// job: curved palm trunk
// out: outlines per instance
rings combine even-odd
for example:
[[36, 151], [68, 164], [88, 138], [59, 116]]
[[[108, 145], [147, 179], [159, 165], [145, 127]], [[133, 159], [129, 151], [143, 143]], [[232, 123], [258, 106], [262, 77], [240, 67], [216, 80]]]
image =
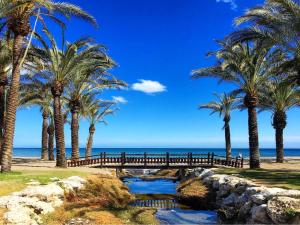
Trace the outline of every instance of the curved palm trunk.
[[42, 116], [43, 116], [42, 134], [42, 146], [41, 159], [43, 160], [47, 160], [48, 158], [48, 135], [47, 131], [48, 127], [48, 113], [44, 111]]
[[230, 119], [226, 119], [226, 118], [224, 119], [225, 127], [224, 125], [225, 131], [225, 135], [226, 151], [226, 159], [228, 162], [231, 158], [231, 142], [230, 127]]
[[49, 136], [48, 137], [48, 157], [50, 161], [54, 161], [54, 125], [51, 123], [48, 127], [47, 132]]
[[273, 126], [275, 130], [276, 148], [276, 162], [279, 163], [283, 163], [284, 161], [284, 154], [283, 135], [283, 131], [286, 126], [287, 122], [286, 121], [286, 113], [283, 111], [277, 111], [274, 113], [273, 120]]
[[88, 158], [91, 156], [92, 152], [93, 138], [95, 131], [95, 127], [92, 123], [92, 125], [90, 125], [89, 130], [89, 135], [86, 147], [86, 150], [85, 157]]
[[19, 92], [20, 73], [21, 67], [21, 62], [23, 54], [22, 53], [22, 47], [24, 36], [19, 34], [15, 34], [13, 46], [13, 65], [12, 78], [8, 97], [7, 110], [5, 119], [4, 140], [2, 146], [2, 163], [1, 172], [10, 172], [11, 170], [12, 151], [13, 145], [14, 133], [15, 127], [16, 113], [18, 104]]
[[76, 109], [72, 109], [71, 112], [72, 116], [71, 127], [71, 136], [72, 154], [72, 160], [78, 160], [79, 158], [79, 147], [78, 134], [79, 130], [78, 115], [78, 110]]
[[260, 159], [259, 144], [258, 133], [257, 118], [257, 114], [256, 107], [249, 107], [248, 110], [248, 127], [249, 139], [250, 159], [250, 168], [252, 169], [256, 168], [260, 168]]
[[56, 149], [56, 166], [59, 167], [67, 167], [66, 158], [65, 148], [64, 133], [64, 124], [63, 117], [61, 111], [61, 106], [60, 97], [63, 91], [62, 86], [59, 82], [55, 82], [54, 86], [51, 90], [54, 97], [54, 123], [55, 129]]

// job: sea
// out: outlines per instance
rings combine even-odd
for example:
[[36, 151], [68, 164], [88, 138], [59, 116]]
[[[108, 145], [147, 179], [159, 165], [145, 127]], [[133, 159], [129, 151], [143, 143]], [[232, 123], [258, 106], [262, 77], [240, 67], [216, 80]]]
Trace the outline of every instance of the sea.
[[[92, 155], [97, 155], [102, 152], [111, 153], [119, 153], [123, 152], [130, 153], [136, 153], [143, 154], [144, 152], [151, 153], [157, 153], [155, 154], [161, 153], [163, 154], [167, 152], [175, 154], [188, 153], [190, 152], [196, 154], [205, 154], [215, 152], [213, 153], [219, 156], [225, 156], [225, 148], [93, 148]], [[41, 148], [14, 148], [13, 153], [13, 157], [40, 157], [41, 153]], [[232, 148], [232, 156], [234, 157], [240, 154], [245, 158], [249, 157], [249, 150], [245, 148]], [[261, 148], [260, 151], [262, 157], [275, 157], [276, 153], [275, 149], [265, 148]], [[300, 149], [285, 149], [284, 151], [286, 157], [300, 157]], [[66, 148], [66, 153], [67, 157], [71, 157], [71, 148]], [[80, 156], [83, 157], [85, 150], [84, 148], [80, 148]]]

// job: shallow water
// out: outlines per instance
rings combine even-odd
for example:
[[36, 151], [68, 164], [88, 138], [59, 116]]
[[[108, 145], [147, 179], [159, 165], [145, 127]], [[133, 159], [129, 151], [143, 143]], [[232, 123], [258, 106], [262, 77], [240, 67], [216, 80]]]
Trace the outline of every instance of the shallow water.
[[195, 210], [190, 209], [189, 207], [178, 203], [174, 197], [174, 194], [176, 194], [176, 187], [178, 183], [171, 180], [163, 179], [147, 180], [143, 180], [139, 178], [126, 178], [122, 181], [129, 187], [131, 193], [135, 194], [138, 200], [133, 204], [134, 206], [153, 207], [157, 208], [158, 210], [156, 215], [158, 220], [163, 224], [188, 224], [192, 225], [197, 224], [217, 224], [217, 216], [215, 211]]

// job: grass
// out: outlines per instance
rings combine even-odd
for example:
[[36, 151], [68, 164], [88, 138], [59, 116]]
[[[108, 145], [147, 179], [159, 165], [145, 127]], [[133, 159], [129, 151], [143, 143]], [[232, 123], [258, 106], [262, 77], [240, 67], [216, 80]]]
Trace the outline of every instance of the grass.
[[133, 195], [131, 195], [127, 187], [117, 178], [103, 175], [92, 175], [87, 178], [88, 182], [85, 188], [75, 193], [71, 192], [66, 195], [64, 205], [56, 210], [55, 212], [44, 216], [43, 219], [44, 224], [50, 225], [63, 224], [73, 218], [79, 217], [89, 219], [94, 224], [158, 224], [154, 216], [155, 210], [149, 209], [128, 207], [128, 204], [135, 199]]
[[0, 196], [7, 195], [13, 192], [22, 190], [23, 189], [28, 185], [26, 184], [32, 180], [34, 180], [38, 181], [42, 184], [46, 184], [50, 182], [50, 178], [54, 177], [63, 178], [69, 177], [75, 175], [81, 176], [84, 177], [88, 175], [88, 173], [84, 172], [68, 170], [62, 170], [59, 169], [55, 170], [40, 170], [42, 171], [36, 170], [27, 170], [22, 172], [18, 171], [19, 172], [4, 173], [0, 173]]
[[182, 196], [187, 198], [190, 197], [203, 197], [208, 193], [208, 189], [202, 183], [199, 178], [191, 178], [193, 179], [189, 179], [179, 184], [177, 188], [178, 193]]
[[235, 175], [239, 175], [245, 178], [250, 179], [254, 181], [259, 184], [262, 184], [268, 186], [284, 188], [291, 189], [295, 189], [300, 190], [300, 172], [298, 171], [287, 171], [271, 169], [243, 169], [223, 168], [218, 168], [217, 170], [216, 168], [216, 173], [223, 174]]
[[0, 225], [4, 225], [4, 221], [3, 218], [4, 214], [7, 210], [8, 209], [0, 208]]

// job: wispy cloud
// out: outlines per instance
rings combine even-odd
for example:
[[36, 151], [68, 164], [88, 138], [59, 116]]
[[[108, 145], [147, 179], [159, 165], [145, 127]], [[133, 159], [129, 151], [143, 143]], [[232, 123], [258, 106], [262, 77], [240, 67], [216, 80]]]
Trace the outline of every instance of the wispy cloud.
[[223, 2], [224, 3], [230, 4], [232, 10], [236, 10], [238, 6], [237, 5], [235, 1], [236, 0], [216, 0], [217, 3]]
[[128, 102], [124, 97], [120, 96], [114, 96], [112, 97], [115, 102], [118, 103], [126, 104]]
[[132, 84], [132, 86], [131, 88], [136, 91], [140, 91], [149, 94], [153, 94], [157, 93], [164, 92], [167, 90], [166, 86], [165, 86], [157, 81], [148, 80], [140, 79], [139, 82]]

